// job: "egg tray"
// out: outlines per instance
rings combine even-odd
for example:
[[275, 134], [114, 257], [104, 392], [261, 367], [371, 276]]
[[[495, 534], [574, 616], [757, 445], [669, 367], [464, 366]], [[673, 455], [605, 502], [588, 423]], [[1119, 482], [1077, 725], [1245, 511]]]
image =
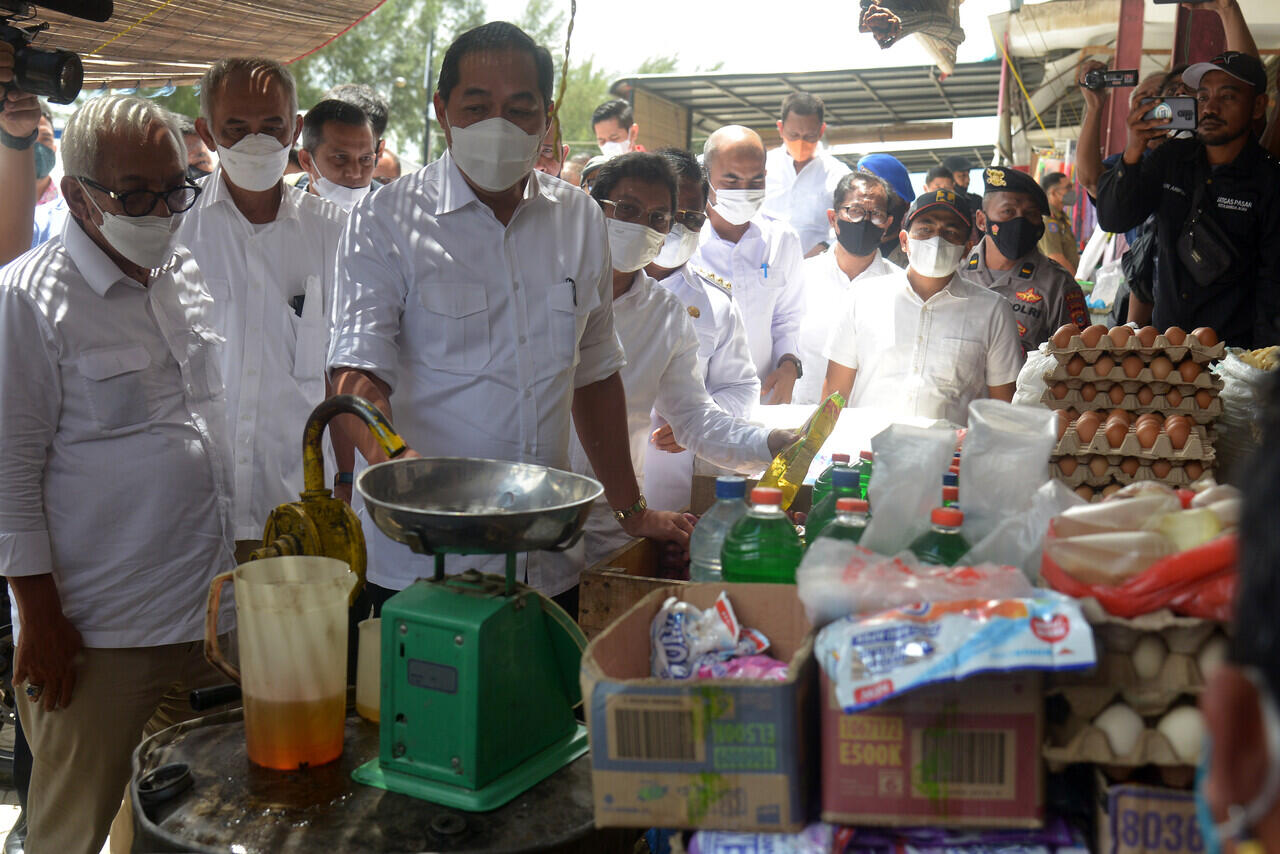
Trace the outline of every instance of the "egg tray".
[[1095, 598], [1089, 597], [1078, 600], [1082, 612], [1092, 628], [1096, 645], [1107, 652], [1131, 654], [1144, 635], [1159, 634], [1171, 654], [1195, 655], [1217, 630], [1228, 630], [1228, 625], [1205, 619], [1175, 615], [1170, 609], [1163, 609], [1132, 618], [1123, 618], [1107, 612]]
[[[1155, 481], [1174, 488], [1188, 486], [1195, 481], [1187, 475], [1182, 465], [1173, 465], [1166, 477], [1157, 477], [1150, 464], [1140, 465], [1138, 471], [1132, 475], [1125, 473], [1118, 464], [1110, 461], [1107, 470], [1101, 475], [1095, 475], [1083, 460], [1075, 471], [1069, 476], [1063, 473], [1055, 460], [1050, 463], [1050, 477], [1060, 481], [1073, 490], [1081, 485], [1085, 485], [1100, 489], [1115, 484], [1126, 486], [1138, 481]], [[1204, 471], [1211, 471], [1207, 464]]]
[[[1184, 395], [1178, 406], [1170, 406], [1164, 394], [1157, 394], [1149, 404], [1144, 405], [1139, 402], [1136, 394], [1127, 394], [1121, 405], [1117, 406], [1104, 394], [1100, 394], [1091, 401], [1086, 402], [1081, 398], [1075, 408], [1082, 413], [1090, 411], [1108, 412], [1118, 408], [1136, 415], [1151, 413], [1157, 413], [1167, 417], [1171, 415], [1184, 415], [1192, 419], [1195, 423], [1206, 426], [1214, 424], [1223, 413], [1224, 407], [1216, 391], [1212, 391], [1213, 396], [1209, 407], [1203, 409], [1197, 405], [1192, 395]], [[1069, 408], [1059, 405], [1063, 402], [1052, 398], [1050, 408], [1057, 410]]]
[[1105, 423], [1100, 425], [1096, 433], [1088, 443], [1084, 443], [1077, 433], [1074, 421], [1051, 451], [1051, 457], [1076, 456], [1095, 454], [1122, 457], [1134, 457], [1145, 461], [1166, 460], [1177, 463], [1192, 460], [1211, 462], [1214, 458], [1211, 432], [1201, 425], [1191, 425], [1183, 448], [1175, 449], [1166, 430], [1162, 427], [1151, 447], [1144, 450], [1138, 440], [1136, 426], [1130, 426], [1122, 442], [1117, 446], [1109, 445], [1105, 432]]
[[1134, 748], [1126, 755], [1115, 755], [1106, 734], [1092, 723], [1073, 717], [1066, 726], [1049, 728], [1051, 742], [1043, 748], [1042, 755], [1052, 772], [1058, 772], [1070, 764], [1087, 763], [1108, 767], [1134, 769], [1149, 765], [1165, 768], [1182, 768], [1196, 765], [1178, 756], [1169, 740], [1155, 728], [1156, 720], [1149, 721], [1149, 727], [1141, 733]]
[[1134, 668], [1129, 653], [1106, 651], [1099, 653], [1098, 666], [1089, 672], [1051, 673], [1045, 687], [1046, 696], [1062, 696], [1069, 705], [1072, 716], [1089, 722], [1114, 702], [1121, 701], [1132, 707], [1141, 717], [1162, 716], [1184, 695], [1199, 695], [1206, 684], [1193, 654], [1169, 653], [1156, 677], [1146, 680], [1141, 679]]
[[1124, 345], [1116, 347], [1107, 335], [1103, 336], [1095, 347], [1086, 347], [1080, 334], [1073, 335], [1066, 348], [1058, 348], [1049, 342], [1047, 351], [1064, 365], [1075, 355], [1080, 355], [1090, 365], [1103, 353], [1111, 354], [1118, 361], [1131, 354], [1139, 354], [1147, 364], [1157, 356], [1163, 354], [1169, 357], [1171, 361], [1178, 362], [1189, 356], [1196, 362], [1202, 364], [1224, 358], [1226, 345], [1221, 341], [1211, 347], [1204, 347], [1188, 335], [1187, 341], [1194, 343], [1173, 345], [1162, 332], [1149, 348], [1141, 346], [1136, 336], [1130, 336]]
[[1047, 385], [1062, 381], [1070, 388], [1078, 388], [1087, 383], [1093, 383], [1101, 394], [1118, 383], [1128, 392], [1136, 393], [1143, 385], [1149, 385], [1158, 393], [1163, 393], [1169, 387], [1177, 387], [1180, 391], [1206, 389], [1220, 391], [1224, 384], [1223, 380], [1206, 369], [1202, 369], [1190, 382], [1182, 378], [1175, 363], [1173, 370], [1162, 379], [1155, 376], [1150, 367], [1146, 366], [1135, 376], [1128, 376], [1118, 363], [1106, 376], [1097, 376], [1091, 366], [1086, 366], [1078, 376], [1069, 375], [1064, 364], [1043, 375]]
[[[1138, 412], [1144, 408], [1138, 399], [1137, 392], [1126, 393], [1119, 403], [1114, 402], [1110, 397], [1108, 392], [1099, 391], [1092, 400], [1085, 400], [1082, 389], [1068, 389], [1064, 398], [1056, 398], [1051, 389], [1046, 389], [1039, 401], [1052, 410], [1074, 409], [1081, 411], [1121, 409], [1130, 412]], [[1182, 389], [1178, 389], [1183, 392], [1184, 404], [1188, 399], [1193, 400], [1194, 391], [1188, 393]], [[1213, 405], [1207, 410], [1201, 410], [1196, 406], [1196, 411], [1209, 413], [1213, 411]], [[1168, 410], [1170, 414], [1178, 414], [1180, 410]], [[1148, 405], [1147, 409], [1160, 412]], [[1215, 395], [1214, 402], [1218, 401]]]

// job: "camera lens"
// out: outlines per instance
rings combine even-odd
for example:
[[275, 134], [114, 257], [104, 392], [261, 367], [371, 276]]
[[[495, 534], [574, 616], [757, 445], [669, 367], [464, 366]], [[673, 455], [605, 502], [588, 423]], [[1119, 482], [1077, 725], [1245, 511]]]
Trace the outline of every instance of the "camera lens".
[[1103, 72], [1095, 68], [1090, 70], [1084, 75], [1083, 84], [1086, 88], [1095, 90], [1104, 88], [1105, 80]]
[[68, 51], [46, 50], [25, 46], [15, 52], [15, 82], [18, 88], [28, 93], [43, 97], [54, 103], [68, 104], [75, 100], [81, 89], [83, 81], [83, 66], [77, 54]]

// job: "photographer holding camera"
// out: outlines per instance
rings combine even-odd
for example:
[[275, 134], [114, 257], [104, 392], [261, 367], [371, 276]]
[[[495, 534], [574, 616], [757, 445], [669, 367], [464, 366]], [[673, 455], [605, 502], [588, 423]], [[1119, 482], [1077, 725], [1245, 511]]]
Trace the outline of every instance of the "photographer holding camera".
[[[10, 201], [0, 207], [0, 267], [30, 248], [35, 204], [36, 173], [34, 147], [41, 115], [37, 97], [14, 88], [0, 94], [3, 104], [0, 113], [0, 197]], [[0, 40], [0, 85], [12, 83], [14, 77], [15, 56], [12, 45]]]

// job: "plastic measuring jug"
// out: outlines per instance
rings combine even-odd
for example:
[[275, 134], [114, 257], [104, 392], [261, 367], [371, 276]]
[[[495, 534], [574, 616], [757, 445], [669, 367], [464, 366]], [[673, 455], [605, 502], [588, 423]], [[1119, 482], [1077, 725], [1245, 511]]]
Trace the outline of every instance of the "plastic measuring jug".
[[[206, 618], [205, 654], [210, 662], [242, 687], [248, 758], [257, 765], [285, 771], [327, 763], [341, 756], [345, 721], [348, 600], [357, 578], [345, 562], [328, 557], [286, 556], [247, 562], [211, 581]], [[234, 581], [240, 669], [227, 661], [217, 643], [217, 621], [222, 589], [228, 580]]]

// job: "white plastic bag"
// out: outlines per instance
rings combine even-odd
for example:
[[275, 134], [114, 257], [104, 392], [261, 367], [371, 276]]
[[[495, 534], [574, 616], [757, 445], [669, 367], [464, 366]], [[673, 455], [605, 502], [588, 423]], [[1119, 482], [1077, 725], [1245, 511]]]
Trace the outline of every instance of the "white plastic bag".
[[974, 545], [960, 562], [966, 564], [990, 563], [1017, 566], [1033, 583], [1039, 580], [1044, 540], [1050, 520], [1072, 507], [1086, 505], [1085, 501], [1061, 481], [1049, 480], [1036, 490], [1030, 508], [1027, 512], [1006, 517], [990, 534]]
[[1075, 275], [1075, 279], [1083, 281], [1092, 281], [1094, 273], [1103, 257], [1103, 253], [1114, 234], [1105, 231], [1100, 227], [1096, 226], [1081, 255]]
[[1052, 372], [1057, 366], [1058, 360], [1048, 352], [1049, 345], [1046, 341], [1037, 350], [1027, 354], [1026, 360], [1018, 376], [1013, 403], [1018, 405], [1037, 406], [1041, 405], [1043, 396], [1047, 388], [1045, 375]]
[[942, 476], [947, 472], [954, 453], [956, 438], [954, 430], [943, 428], [920, 428], [896, 423], [872, 438], [872, 448], [874, 456], [872, 477], [869, 487], [871, 518], [861, 541], [862, 546], [880, 554], [893, 555], [907, 548], [914, 539], [930, 527], [930, 512], [941, 503]]
[[1225, 358], [1212, 367], [1212, 371], [1223, 380], [1224, 386], [1219, 396], [1224, 411], [1216, 423], [1217, 436], [1215, 451], [1219, 478], [1225, 481], [1239, 480], [1243, 467], [1256, 449], [1261, 439], [1261, 428], [1258, 419], [1271, 373], [1251, 366], [1240, 358], [1241, 351], [1233, 348], [1228, 350]]
[[1034, 494], [1049, 478], [1049, 456], [1057, 439], [1055, 412], [1042, 407], [1019, 406], [992, 399], [974, 400], [969, 406], [968, 431], [963, 445], [960, 475], [960, 506], [965, 515], [964, 535], [971, 544], [988, 536], [1006, 517], [1024, 514], [1030, 510]]

